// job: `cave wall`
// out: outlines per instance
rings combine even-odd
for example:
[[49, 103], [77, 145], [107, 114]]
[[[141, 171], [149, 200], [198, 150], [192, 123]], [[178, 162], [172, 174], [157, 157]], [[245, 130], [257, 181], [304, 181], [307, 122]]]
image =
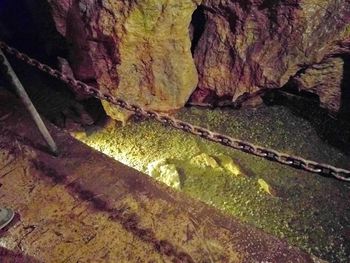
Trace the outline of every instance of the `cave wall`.
[[[46, 6], [47, 15], [52, 18], [55, 29], [64, 40], [68, 53], [66, 57], [75, 77], [129, 101], [154, 110], [168, 111], [180, 108], [190, 99], [194, 103], [225, 98], [231, 101], [235, 101], [247, 93], [252, 93], [262, 90], [281, 87], [291, 83], [301, 90], [306, 90], [319, 95], [322, 106], [332, 112], [337, 112], [344, 107], [344, 99], [346, 64], [344, 60], [350, 53], [350, 2], [339, 0], [172, 0], [135, 0], [131, 1], [81, 0], [23, 0], [31, 6], [41, 4]], [[115, 118], [120, 118], [120, 111], [105, 102], [104, 106], [108, 114]], [[56, 42], [57, 37], [48, 34], [47, 42]]]
[[[228, 96], [235, 100], [245, 93], [267, 88], [280, 88], [296, 77], [299, 89], [306, 89], [319, 95], [323, 106], [332, 111], [339, 111], [341, 104], [341, 84], [343, 76], [343, 64], [341, 56], [350, 52], [347, 42], [350, 36], [350, 1], [328, 0], [317, 1], [311, 0], [265, 0], [261, 1], [251, 0], [244, 1], [234, 0], [229, 1], [219, 0], [204, 0], [202, 4], [203, 13], [206, 19], [205, 29], [194, 51], [194, 56], [199, 75], [198, 92], [205, 90], [213, 90], [219, 97]], [[206, 99], [201, 96], [192, 96], [197, 100]], [[331, 58], [338, 55], [336, 59]]]
[[[70, 61], [74, 73], [77, 78], [92, 84], [97, 84], [100, 88], [128, 101], [156, 110], [165, 111], [182, 108], [196, 87], [198, 81], [196, 69], [191, 53], [191, 43], [188, 30], [192, 14], [197, 5], [192, 0], [172, 0], [116, 1], [93, 1], [89, 0], [71, 1], [62, 1], [54, 0], [49, 1], [57, 29], [67, 40], [71, 46]], [[105, 108], [108, 114], [115, 118], [120, 118], [119, 110], [105, 103]]]

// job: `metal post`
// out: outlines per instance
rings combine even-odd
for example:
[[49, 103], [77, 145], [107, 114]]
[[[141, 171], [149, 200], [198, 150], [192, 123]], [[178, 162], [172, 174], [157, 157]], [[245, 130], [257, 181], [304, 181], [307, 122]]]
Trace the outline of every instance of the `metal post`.
[[58, 149], [55, 143], [45, 125], [35, 107], [31, 101], [28, 95], [16, 74], [11, 66], [2, 50], [0, 48], [0, 61], [9, 77], [18, 95], [33, 119], [43, 137], [49, 146], [52, 153], [56, 155], [58, 154]]

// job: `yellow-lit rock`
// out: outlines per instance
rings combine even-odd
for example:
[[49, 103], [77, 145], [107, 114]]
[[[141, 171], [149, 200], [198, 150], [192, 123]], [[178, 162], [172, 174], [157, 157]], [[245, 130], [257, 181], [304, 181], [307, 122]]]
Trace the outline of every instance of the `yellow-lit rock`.
[[237, 176], [243, 175], [239, 166], [235, 163], [234, 162], [230, 156], [224, 155], [220, 155], [218, 158], [220, 159], [220, 163], [223, 168], [232, 174], [232, 175]]
[[208, 168], [206, 167], [215, 168], [220, 168], [219, 164], [217, 162], [214, 158], [209, 155], [205, 153], [201, 153], [201, 154], [196, 156], [192, 158], [190, 162], [193, 164], [199, 166], [197, 167]]
[[158, 180], [166, 184], [167, 185], [176, 189], [180, 189], [181, 187], [181, 180], [180, 175], [176, 168], [175, 164], [170, 163], [169, 160], [163, 159], [162, 160], [156, 161], [148, 165], [148, 171], [149, 175]]
[[130, 101], [154, 109], [164, 111], [180, 108], [184, 105], [196, 86], [198, 81], [196, 69], [190, 52], [191, 44], [188, 30], [191, 20], [192, 14], [196, 7], [193, 1], [188, 0], [184, 1], [173, 0], [169, 1], [161, 0], [144, 0], [132, 9], [126, 19], [124, 26], [124, 33], [120, 45], [120, 64], [117, 69], [120, 81], [118, 89], [112, 91], [113, 94], [126, 98]]
[[[182, 108], [191, 95], [191, 103], [215, 104], [221, 99], [230, 103], [240, 101], [246, 94], [284, 86], [291, 80], [301, 83], [299, 78], [304, 72], [312, 74], [317, 81], [306, 86], [301, 85], [299, 89], [306, 89], [320, 96], [321, 105], [331, 111], [336, 112], [342, 107], [342, 87], [348, 82], [340, 70], [345, 69], [350, 51], [348, 43], [350, 35], [350, 2], [335, 0], [246, 1], [228, 0], [145, 0], [134, 1], [46, 0], [50, 6], [50, 15], [54, 20], [57, 31], [61, 34], [66, 42], [69, 53], [68, 61], [76, 78], [96, 86], [100, 89], [130, 102], [153, 110], [168, 111]], [[336, 72], [324, 69], [329, 65], [329, 57], [338, 57], [344, 60], [344, 68], [337, 62], [338, 67]], [[114, 118], [120, 119], [119, 115], [108, 104], [104, 104], [107, 113]], [[322, 77], [326, 70], [330, 77]], [[334, 78], [333, 84], [329, 87], [329, 80]], [[252, 104], [261, 102], [257, 100]]]
[[260, 187], [260, 191], [261, 190], [270, 195], [271, 196], [277, 197], [277, 193], [276, 189], [275, 189], [268, 183], [263, 179], [259, 178], [261, 179], [258, 179], [258, 183]]
[[[49, 3], [52, 9], [52, 13], [57, 29], [71, 45], [69, 61], [72, 67], [75, 77], [86, 82], [95, 84], [100, 89], [127, 101], [153, 110], [168, 111], [183, 107], [198, 83], [198, 76], [191, 52], [191, 41], [189, 35], [189, 30], [192, 14], [197, 6], [194, 0], [144, 0], [135, 2], [115, 1], [98, 1], [92, 2], [87, 0], [75, 1], [55, 1]], [[116, 110], [105, 102], [103, 107], [111, 117], [120, 120], [127, 119], [128, 115], [124, 116], [124, 111]]]

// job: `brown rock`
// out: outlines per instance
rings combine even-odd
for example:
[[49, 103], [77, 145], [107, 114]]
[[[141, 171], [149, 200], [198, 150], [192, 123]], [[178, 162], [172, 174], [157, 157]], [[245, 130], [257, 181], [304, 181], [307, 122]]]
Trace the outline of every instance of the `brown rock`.
[[[205, 21], [203, 28], [196, 28], [202, 35], [195, 40], [194, 56], [199, 76], [199, 88], [215, 91], [218, 96], [230, 96], [234, 101], [246, 92], [254, 92], [263, 88], [279, 88], [286, 84], [290, 78], [309, 66], [318, 65], [329, 56], [336, 54], [349, 54], [350, 50], [346, 42], [350, 35], [350, 1], [325, 0], [321, 1], [305, 0], [270, 1], [204, 0], [201, 7], [197, 12], [196, 18]], [[326, 99], [324, 96], [326, 85], [318, 88], [305, 87], [319, 94], [324, 106], [335, 111], [339, 106], [340, 89], [338, 76], [332, 88], [332, 99]], [[329, 102], [336, 105], [328, 105]], [[319, 74], [324, 74], [320, 70]]]
[[327, 109], [331, 112], [337, 112], [340, 110], [342, 97], [341, 90], [344, 68], [344, 63], [343, 59], [339, 58], [329, 58], [319, 64], [315, 64], [309, 67], [303, 72], [297, 76], [293, 79], [299, 90], [305, 90], [313, 93], [318, 95], [320, 99], [321, 106]]
[[[68, 61], [75, 77], [114, 95], [150, 109], [165, 111], [181, 108], [191, 96], [191, 102], [212, 105], [219, 105], [218, 100], [233, 102], [241, 101], [243, 96], [270, 88], [279, 88], [295, 77], [300, 89], [306, 89], [319, 95], [323, 106], [335, 112], [342, 107], [340, 99], [341, 95], [342, 68], [340, 60], [346, 55], [350, 54], [350, 1], [333, 0], [180, 0], [100, 1], [78, 0], [41, 0], [37, 2], [45, 3], [59, 34], [65, 39], [69, 53]], [[120, 120], [120, 111], [105, 102], [104, 107], [111, 116]], [[37, 10], [32, 2], [32, 10]], [[47, 42], [55, 38], [47, 37]], [[336, 68], [330, 70], [328, 66]], [[192, 93], [198, 85], [196, 92]]]
[[[174, 1], [141, 1], [137, 2], [113, 1], [63, 1], [50, 1], [52, 12], [58, 31], [72, 44], [70, 61], [76, 77], [84, 81], [96, 84], [101, 89], [109, 92], [116, 96], [126, 99], [130, 102], [152, 109], [165, 111], [182, 108], [197, 85], [197, 74], [190, 50], [191, 46], [188, 29], [191, 20], [191, 16], [196, 6], [192, 0]], [[108, 113], [116, 118], [120, 118], [118, 111], [106, 103], [104, 105]]]

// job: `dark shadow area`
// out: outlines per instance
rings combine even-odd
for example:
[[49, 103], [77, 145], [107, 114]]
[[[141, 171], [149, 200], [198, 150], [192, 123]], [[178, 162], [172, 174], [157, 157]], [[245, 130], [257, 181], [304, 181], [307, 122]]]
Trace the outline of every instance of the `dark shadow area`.
[[0, 247], [0, 258], [2, 263], [40, 263], [40, 261], [30, 256], [26, 255], [21, 251], [20, 250], [12, 251], [2, 247]]
[[[341, 112], [336, 116], [331, 115], [328, 110], [321, 108], [319, 98], [317, 95], [304, 91], [299, 92], [291, 80], [286, 86], [278, 90], [272, 90], [266, 93], [263, 97], [265, 104], [270, 105], [280, 105], [288, 107], [296, 116], [301, 117], [305, 119], [312, 124], [320, 138], [327, 143], [337, 148], [347, 155], [350, 155], [350, 122], [349, 118], [350, 110], [349, 112], [350, 97], [348, 92], [343, 92], [342, 107]], [[350, 77], [346, 76], [345, 79]]]
[[20, 50], [46, 63], [53, 65], [57, 64], [57, 56], [64, 57], [68, 57], [67, 44], [62, 36], [57, 31], [53, 20], [50, 14], [50, 8], [47, 1], [41, 0], [34, 1], [26, 0], [2, 0], [0, 3], [0, 39]]
[[263, 0], [263, 1], [258, 8], [260, 9], [258, 10], [266, 10], [267, 13], [270, 21], [273, 23], [271, 25], [273, 30], [273, 26], [275, 26], [278, 22], [278, 13], [277, 9], [279, 4], [280, 4], [280, 0]]
[[[107, 117], [101, 103], [98, 99], [86, 97], [86, 98], [77, 100], [76, 96], [68, 86], [60, 81], [36, 69], [29, 66], [22, 62], [8, 56], [8, 58], [13, 68], [25, 89], [39, 113], [52, 123], [59, 127], [72, 131], [84, 130], [87, 127], [101, 121]], [[13, 93], [15, 93], [8, 78], [1, 71], [0, 78], [0, 86], [4, 87]]]
[[[57, 31], [53, 20], [50, 14], [50, 8], [47, 1], [40, 0], [36, 1], [24, 0], [4, 0], [0, 2], [0, 39], [12, 46], [34, 58], [55, 68], [58, 66], [58, 62], [57, 57], [68, 58], [68, 45], [63, 38]], [[79, 99], [70, 87], [58, 80], [26, 64], [11, 56], [6, 54], [9, 61], [39, 113], [60, 128], [66, 128], [72, 130], [76, 130], [92, 124], [105, 117], [105, 113], [99, 100], [86, 96]], [[12, 92], [11, 85], [5, 73], [1, 71], [0, 76], [0, 86], [5, 88]]]
[[190, 34], [192, 42], [191, 49], [192, 54], [194, 54], [194, 52], [204, 32], [207, 20], [204, 12], [204, 8], [201, 4], [195, 11], [192, 16], [192, 20], [190, 26]]

